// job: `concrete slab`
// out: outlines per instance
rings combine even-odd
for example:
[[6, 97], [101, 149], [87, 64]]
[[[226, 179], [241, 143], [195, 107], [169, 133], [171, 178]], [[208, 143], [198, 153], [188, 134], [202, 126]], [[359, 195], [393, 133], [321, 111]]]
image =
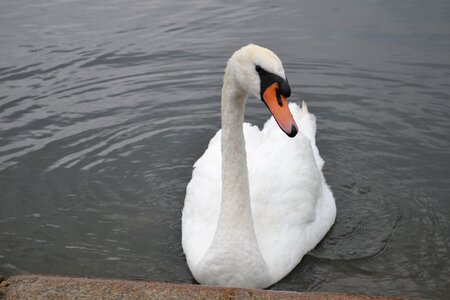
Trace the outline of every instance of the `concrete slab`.
[[356, 295], [323, 293], [306, 293], [249, 289], [212, 287], [188, 284], [175, 284], [167, 283], [101, 279], [78, 278], [55, 276], [33, 275], [19, 275], [0, 282], [0, 300], [27, 299], [95, 299], [213, 299], [273, 299], [326, 300], [350, 299], [354, 300], [385, 299], [389, 298]]

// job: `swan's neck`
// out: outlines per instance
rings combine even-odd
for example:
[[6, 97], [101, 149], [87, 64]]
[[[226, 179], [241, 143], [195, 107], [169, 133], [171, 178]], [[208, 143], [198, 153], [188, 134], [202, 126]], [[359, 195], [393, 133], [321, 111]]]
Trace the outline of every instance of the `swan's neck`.
[[229, 230], [233, 231], [237, 228], [241, 228], [243, 234], [248, 235], [254, 235], [253, 221], [250, 204], [249, 185], [244, 135], [243, 128], [245, 105], [248, 94], [235, 84], [230, 75], [226, 71], [222, 93], [222, 107], [221, 111], [222, 123], [222, 133], [221, 137], [222, 153], [222, 197], [218, 231]]
[[222, 155], [222, 195], [218, 225], [211, 245], [200, 263], [200, 270], [209, 270], [206, 272], [197, 274], [198, 278], [209, 284], [219, 284], [236, 287], [245, 286], [264, 287], [268, 285], [270, 281], [269, 271], [258, 246], [255, 233], [251, 207], [243, 125], [245, 105], [247, 93], [237, 86], [227, 70], [226, 70], [222, 92], [222, 131], [221, 135]]

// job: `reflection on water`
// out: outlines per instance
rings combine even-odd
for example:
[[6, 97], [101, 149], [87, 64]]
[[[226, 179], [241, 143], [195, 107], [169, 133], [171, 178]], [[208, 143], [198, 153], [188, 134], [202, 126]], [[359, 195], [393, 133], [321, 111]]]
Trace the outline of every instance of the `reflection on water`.
[[[450, 246], [449, 181], [450, 83], [450, 5], [444, 1], [434, 1], [432, 5], [408, 1], [339, 2], [303, 1], [280, 4], [264, 1], [237, 3], [206, 1], [156, 3], [136, 0], [126, 2], [102, 0], [93, 4], [63, 1], [34, 1], [1, 3], [0, 32], [0, 274], [43, 273], [184, 282], [193, 281], [185, 262], [180, 243], [180, 219], [186, 185], [190, 178], [193, 163], [203, 152], [219, 125], [221, 79], [225, 63], [234, 50], [249, 42], [259, 43], [276, 51], [282, 57], [293, 92], [292, 101], [307, 100], [310, 110], [318, 116], [318, 144], [325, 162], [325, 175], [335, 194], [338, 210], [336, 224], [317, 248], [307, 255], [299, 266], [272, 289], [348, 292], [410, 297], [445, 298], [450, 280], [449, 250]], [[253, 99], [248, 102], [246, 120], [261, 126], [270, 115], [260, 101]]]

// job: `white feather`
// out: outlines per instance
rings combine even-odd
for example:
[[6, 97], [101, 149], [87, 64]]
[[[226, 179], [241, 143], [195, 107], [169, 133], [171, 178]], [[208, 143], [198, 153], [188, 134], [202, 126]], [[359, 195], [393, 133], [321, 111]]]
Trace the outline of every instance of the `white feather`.
[[[248, 178], [253, 226], [257, 242], [254, 246], [261, 254], [263, 263], [243, 253], [240, 257], [239, 248], [246, 249], [240, 244], [253, 243], [250, 239], [242, 241], [236, 228], [236, 236], [232, 235], [223, 240], [213, 243], [218, 225], [222, 198], [222, 173], [221, 130], [212, 138], [206, 151], [195, 164], [192, 179], [187, 187], [182, 223], [182, 243], [188, 264], [196, 279], [202, 283], [229, 286], [256, 287], [266, 287], [278, 281], [286, 275], [299, 263], [303, 256], [319, 242], [334, 223], [336, 212], [335, 202], [331, 192], [325, 181], [321, 171], [323, 163], [315, 143], [316, 121], [314, 115], [310, 114], [305, 103], [300, 107], [291, 103], [289, 107], [299, 128], [298, 134], [293, 138], [289, 138], [280, 129], [273, 117], [268, 120], [261, 131], [255, 126], [244, 122], [243, 129], [247, 158]], [[219, 260], [209, 259], [211, 252], [218, 253], [224, 257]]]

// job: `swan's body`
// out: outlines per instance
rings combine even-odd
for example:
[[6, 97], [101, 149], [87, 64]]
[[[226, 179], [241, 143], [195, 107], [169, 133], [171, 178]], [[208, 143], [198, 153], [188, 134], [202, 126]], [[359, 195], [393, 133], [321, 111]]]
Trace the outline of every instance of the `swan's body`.
[[[321, 171], [323, 163], [315, 144], [316, 125], [314, 116], [308, 113], [305, 105], [301, 108], [295, 104], [288, 105], [295, 120], [278, 120], [279, 127], [272, 116], [262, 130], [243, 122], [245, 104], [248, 92], [258, 95], [266, 78], [251, 73], [257, 64], [274, 76], [279, 83], [278, 88], [287, 90], [281, 81], [285, 80], [284, 71], [278, 57], [269, 50], [253, 45], [249, 45], [236, 52], [229, 60], [225, 73], [222, 94], [222, 128], [213, 138], [203, 156], [195, 163], [192, 178], [187, 188], [182, 224], [182, 243], [189, 267], [197, 281], [203, 284], [239, 287], [251, 287], [264, 288], [278, 281], [286, 275], [299, 263], [303, 256], [321, 240], [335, 220], [336, 209], [333, 196], [325, 181]], [[263, 99], [275, 116], [282, 114], [273, 109], [288, 109], [283, 95], [284, 107], [278, 94], [279, 108], [269, 105], [265, 93]], [[290, 136], [297, 135], [291, 139], [281, 131], [280, 127]]]

